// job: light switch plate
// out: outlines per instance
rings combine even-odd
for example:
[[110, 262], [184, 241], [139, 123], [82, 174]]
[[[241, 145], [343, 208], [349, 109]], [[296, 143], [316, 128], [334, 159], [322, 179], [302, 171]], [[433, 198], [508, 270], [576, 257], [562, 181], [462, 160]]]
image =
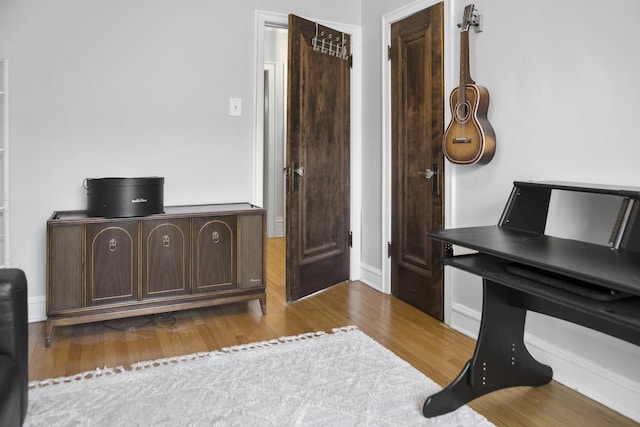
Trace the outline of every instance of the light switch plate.
[[232, 116], [241, 116], [242, 114], [242, 102], [241, 98], [230, 98], [229, 107], [229, 115]]

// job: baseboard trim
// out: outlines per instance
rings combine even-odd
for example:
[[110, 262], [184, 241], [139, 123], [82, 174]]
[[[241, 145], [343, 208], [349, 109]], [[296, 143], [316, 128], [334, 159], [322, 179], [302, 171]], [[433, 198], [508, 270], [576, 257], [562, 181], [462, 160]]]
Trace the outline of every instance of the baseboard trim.
[[459, 332], [476, 340], [478, 336], [481, 318], [481, 313], [462, 304], [452, 303], [451, 308], [451, 321], [450, 326]]
[[28, 297], [28, 322], [30, 323], [42, 321], [46, 320], [46, 296], [37, 296], [35, 297]]
[[360, 278], [359, 280], [371, 287], [381, 292], [382, 292], [382, 273], [381, 269], [376, 268], [364, 263], [361, 263], [360, 268]]
[[[573, 353], [529, 333], [525, 333], [524, 341], [529, 351], [535, 358], [552, 367], [554, 380], [640, 423], [640, 408], [637, 404], [640, 400], [640, 384], [624, 377], [584, 358], [579, 354]], [[461, 304], [452, 304], [452, 321], [450, 327], [466, 335], [476, 339], [480, 327], [481, 313]]]
[[580, 354], [573, 353], [531, 334], [525, 334], [525, 342], [529, 351], [535, 358], [553, 367], [553, 379], [565, 385], [594, 400], [640, 423], [640, 409], [637, 404], [640, 400], [640, 383], [635, 382], [598, 364], [584, 358]]

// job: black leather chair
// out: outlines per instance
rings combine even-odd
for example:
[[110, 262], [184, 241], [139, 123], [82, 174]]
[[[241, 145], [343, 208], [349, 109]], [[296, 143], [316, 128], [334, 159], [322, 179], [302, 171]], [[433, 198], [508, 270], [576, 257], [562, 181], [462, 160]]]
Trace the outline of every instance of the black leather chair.
[[16, 426], [21, 426], [25, 419], [28, 405], [28, 335], [27, 312], [27, 281], [24, 272], [18, 269], [0, 269], [0, 425], [9, 427]]

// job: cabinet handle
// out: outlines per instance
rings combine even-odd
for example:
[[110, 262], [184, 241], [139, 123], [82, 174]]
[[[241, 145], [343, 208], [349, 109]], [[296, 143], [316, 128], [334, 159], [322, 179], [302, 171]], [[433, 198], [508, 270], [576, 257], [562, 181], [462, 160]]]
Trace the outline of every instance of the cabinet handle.
[[117, 250], [117, 243], [116, 239], [110, 239], [108, 244], [109, 250], [109, 251], [113, 252]]
[[218, 232], [216, 231], [215, 230], [212, 234], [212, 240], [214, 244], [215, 244], [219, 243], [220, 237]]
[[170, 236], [168, 235], [164, 235], [162, 239], [162, 243], [163, 247], [168, 248], [170, 245]]

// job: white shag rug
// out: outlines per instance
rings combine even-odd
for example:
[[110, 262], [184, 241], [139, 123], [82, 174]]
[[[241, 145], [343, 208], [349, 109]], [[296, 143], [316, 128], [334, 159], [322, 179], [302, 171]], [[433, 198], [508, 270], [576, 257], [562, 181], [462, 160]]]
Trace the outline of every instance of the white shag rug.
[[452, 413], [431, 419], [423, 418], [422, 407], [425, 399], [440, 389], [438, 385], [391, 352], [354, 327], [337, 328], [330, 333], [318, 332], [229, 348], [216, 351], [134, 364], [129, 371], [122, 368], [102, 369], [73, 376], [30, 383], [28, 413], [24, 426], [353, 426], [493, 426], [482, 416], [465, 405]]

